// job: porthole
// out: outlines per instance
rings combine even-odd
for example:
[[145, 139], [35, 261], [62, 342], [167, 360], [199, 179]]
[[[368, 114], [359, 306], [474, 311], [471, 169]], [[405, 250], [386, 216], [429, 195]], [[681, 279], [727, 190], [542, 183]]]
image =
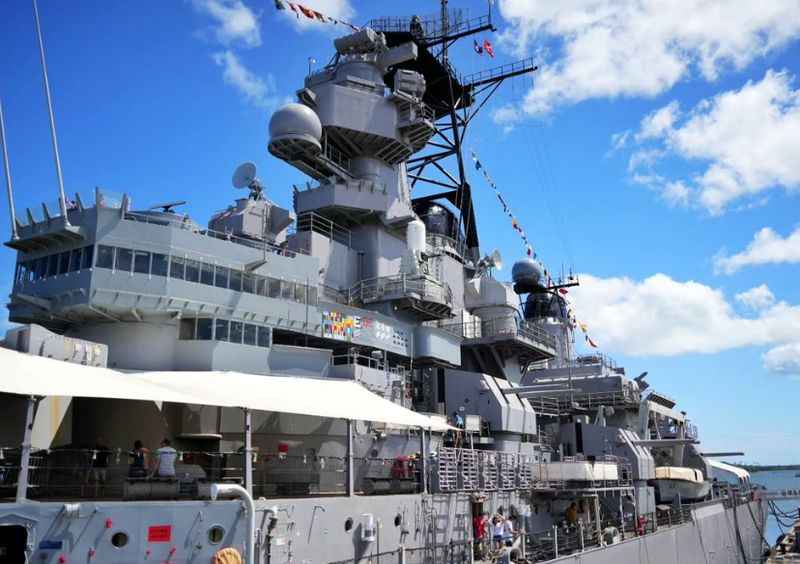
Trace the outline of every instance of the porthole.
[[128, 544], [129, 540], [127, 533], [119, 531], [112, 535], [111, 539], [111, 543], [114, 547], [119, 548], [123, 548]]
[[395, 517], [394, 519], [394, 523], [395, 527], [399, 527], [400, 526], [402, 522], [402, 518], [401, 514], [398, 513]]
[[224, 538], [225, 534], [225, 530], [222, 526], [218, 525], [214, 525], [208, 529], [207, 537], [210, 544], [215, 545], [221, 543]]
[[352, 530], [353, 526], [353, 519], [349, 517], [345, 520], [344, 526], [345, 532], [349, 532]]

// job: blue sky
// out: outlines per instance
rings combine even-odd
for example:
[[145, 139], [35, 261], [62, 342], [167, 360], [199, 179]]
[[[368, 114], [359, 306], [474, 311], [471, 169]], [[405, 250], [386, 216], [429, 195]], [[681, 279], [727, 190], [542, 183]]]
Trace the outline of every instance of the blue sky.
[[[800, 382], [800, 220], [800, 14], [793, 1], [757, 6], [750, 2], [699, 3], [672, 14], [645, 3], [587, 0], [566, 5], [504, 0], [493, 6], [497, 33], [481, 35], [495, 44], [496, 60], [474, 54], [468, 40], [454, 50], [455, 64], [464, 74], [531, 55], [542, 67], [537, 75], [506, 82], [468, 135], [467, 147], [476, 151], [549, 268], [571, 267], [582, 274], [583, 285], [570, 293], [577, 315], [596, 342], [634, 375], [648, 369], [651, 385], [676, 398], [700, 426], [704, 450], [745, 449], [747, 461], [797, 462], [800, 456], [795, 430]], [[327, 62], [341, 25], [303, 23], [265, 1], [204, 0], [143, 3], [39, 0], [67, 192], [89, 194], [95, 186], [133, 194], [134, 208], [174, 199], [189, 199], [189, 210], [201, 223], [236, 196], [229, 184], [231, 170], [244, 159], [256, 162], [270, 197], [288, 206], [292, 184], [305, 180], [300, 173], [266, 154], [267, 124], [272, 111], [293, 96], [307, 70], [309, 56]], [[56, 198], [56, 184], [30, 1], [11, 0], [0, 5], [0, 83], [18, 211]], [[471, 170], [483, 250], [500, 249], [509, 264], [525, 251], [483, 178]], [[436, 13], [436, 2], [406, 2], [404, 8], [345, 0], [308, 0], [306, 4], [328, 15], [362, 24], [374, 16]], [[15, 254], [0, 250], [1, 289], [8, 294]], [[486, 11], [483, 1], [450, 3], [472, 17]], [[7, 222], [8, 210], [3, 198], [0, 215]]]

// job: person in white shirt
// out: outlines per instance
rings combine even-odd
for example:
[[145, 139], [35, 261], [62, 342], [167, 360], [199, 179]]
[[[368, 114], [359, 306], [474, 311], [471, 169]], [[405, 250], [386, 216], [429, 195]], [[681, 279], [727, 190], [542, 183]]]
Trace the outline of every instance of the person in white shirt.
[[495, 515], [494, 519], [493, 517], [492, 532], [493, 540], [497, 549], [502, 548], [504, 529], [504, 521], [503, 517], [499, 515]]
[[504, 520], [503, 525], [503, 539], [505, 542], [506, 546], [510, 546], [513, 544], [514, 534], [514, 528], [512, 519], [510, 516]]
[[177, 451], [173, 448], [171, 446], [169, 439], [163, 438], [160, 448], [156, 450], [155, 457], [155, 464], [151, 475], [155, 475], [159, 477], [173, 477], [176, 475], [175, 466], [175, 462], [177, 458]]

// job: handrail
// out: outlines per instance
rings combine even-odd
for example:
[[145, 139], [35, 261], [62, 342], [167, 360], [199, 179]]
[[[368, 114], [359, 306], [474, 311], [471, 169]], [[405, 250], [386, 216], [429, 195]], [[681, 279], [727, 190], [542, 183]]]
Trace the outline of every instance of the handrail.
[[485, 319], [476, 318], [466, 322], [451, 324], [441, 324], [439, 328], [467, 339], [478, 339], [502, 336], [512, 336], [534, 342], [555, 349], [556, 341], [554, 336], [533, 324], [520, 320], [514, 316], [504, 316], [499, 318]]
[[[167, 226], [190, 231], [194, 234], [210, 237], [216, 239], [223, 240], [282, 256], [286, 256], [292, 258], [300, 254], [310, 254], [303, 249], [293, 250], [264, 241], [259, 241], [241, 237], [232, 234], [209, 229], [194, 229], [194, 224], [190, 222], [183, 222], [179, 224], [170, 223], [165, 226]], [[124, 219], [151, 224], [155, 224], [164, 226], [166, 222], [161, 218], [155, 217], [134, 212], [126, 212], [123, 216]]]
[[318, 214], [312, 211], [302, 213], [298, 217], [295, 226], [295, 232], [310, 231], [323, 235], [334, 241], [341, 243], [349, 247], [352, 245], [352, 235], [350, 230], [337, 224], [333, 221]]
[[411, 294], [418, 294], [420, 300], [431, 301], [446, 304], [452, 303], [452, 290], [447, 284], [423, 275], [408, 275], [402, 274], [371, 278], [362, 280], [352, 287], [349, 291], [349, 303], [368, 303], [376, 301], [395, 299], [399, 297], [407, 297]]

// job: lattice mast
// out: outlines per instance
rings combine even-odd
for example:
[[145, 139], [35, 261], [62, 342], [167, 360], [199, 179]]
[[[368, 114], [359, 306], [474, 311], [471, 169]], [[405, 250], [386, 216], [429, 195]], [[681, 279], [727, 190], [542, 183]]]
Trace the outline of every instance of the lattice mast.
[[480, 257], [478, 236], [470, 185], [467, 179], [464, 162], [463, 145], [467, 127], [505, 79], [533, 72], [538, 68], [530, 58], [484, 70], [470, 75], [459, 75], [451, 63], [449, 52], [457, 40], [484, 32], [495, 31], [492, 21], [491, 6], [487, 14], [471, 19], [457, 18], [452, 22], [447, 0], [440, 0], [440, 20], [422, 20], [416, 16], [409, 18], [382, 18], [369, 22], [370, 27], [385, 34], [389, 46], [412, 40], [418, 45], [419, 58], [399, 66], [412, 69], [424, 75], [428, 86], [424, 101], [434, 110], [435, 136], [428, 144], [424, 153], [408, 160], [407, 165], [412, 188], [419, 183], [435, 187], [438, 191], [414, 198], [415, 206], [434, 201], [448, 200], [458, 211], [459, 223], [463, 229], [466, 245], [473, 261]]

